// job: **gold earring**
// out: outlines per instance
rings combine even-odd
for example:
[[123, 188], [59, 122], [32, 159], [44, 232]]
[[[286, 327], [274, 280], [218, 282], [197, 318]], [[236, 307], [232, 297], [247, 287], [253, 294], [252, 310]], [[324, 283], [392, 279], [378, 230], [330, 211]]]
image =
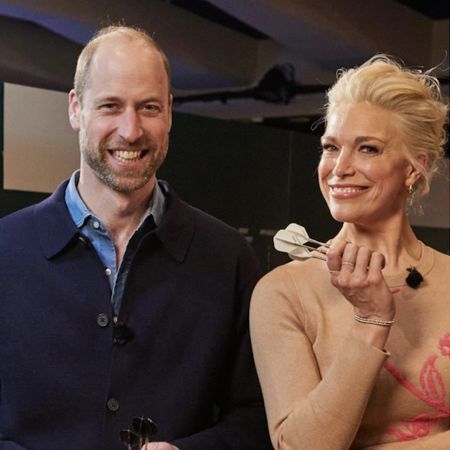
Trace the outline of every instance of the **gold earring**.
[[412, 196], [414, 194], [415, 188], [413, 184], [412, 184], [408, 186], [408, 194]]

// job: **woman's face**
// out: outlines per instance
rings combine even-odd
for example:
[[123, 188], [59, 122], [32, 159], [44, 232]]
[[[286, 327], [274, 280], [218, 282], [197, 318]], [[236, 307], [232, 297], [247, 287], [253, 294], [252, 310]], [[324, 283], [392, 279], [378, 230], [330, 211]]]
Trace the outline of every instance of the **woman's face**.
[[383, 221], [395, 215], [404, 213], [408, 186], [415, 181], [411, 178], [413, 169], [404, 156], [406, 149], [400, 135], [398, 119], [394, 113], [366, 102], [354, 104], [343, 104], [334, 108], [329, 116], [325, 133], [322, 139], [323, 152], [318, 171], [320, 187], [332, 215], [338, 221], [368, 225]]

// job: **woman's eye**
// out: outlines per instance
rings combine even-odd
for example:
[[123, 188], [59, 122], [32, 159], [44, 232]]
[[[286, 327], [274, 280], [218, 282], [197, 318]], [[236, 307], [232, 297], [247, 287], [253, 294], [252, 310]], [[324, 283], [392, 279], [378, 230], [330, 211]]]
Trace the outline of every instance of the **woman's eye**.
[[323, 144], [321, 148], [322, 150], [322, 152], [334, 152], [338, 151], [338, 148], [335, 146], [331, 144]]
[[379, 151], [376, 147], [365, 145], [366, 146], [362, 146], [360, 149], [361, 152], [369, 154], [375, 154], [379, 153]]

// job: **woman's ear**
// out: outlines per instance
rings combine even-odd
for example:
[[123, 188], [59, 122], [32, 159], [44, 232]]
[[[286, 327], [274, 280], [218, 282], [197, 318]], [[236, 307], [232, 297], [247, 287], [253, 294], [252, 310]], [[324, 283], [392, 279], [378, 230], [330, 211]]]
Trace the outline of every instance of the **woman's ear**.
[[69, 108], [68, 106], [69, 119], [71, 126], [74, 131], [79, 131], [80, 127], [80, 113], [81, 107], [79, 99], [77, 95], [73, 89], [69, 93]]
[[420, 153], [414, 158], [418, 164], [414, 165], [410, 163], [408, 174], [405, 183], [407, 187], [415, 185], [420, 179], [423, 175], [423, 172], [418, 169], [417, 166], [422, 167], [426, 170], [428, 165], [428, 156], [424, 153]]

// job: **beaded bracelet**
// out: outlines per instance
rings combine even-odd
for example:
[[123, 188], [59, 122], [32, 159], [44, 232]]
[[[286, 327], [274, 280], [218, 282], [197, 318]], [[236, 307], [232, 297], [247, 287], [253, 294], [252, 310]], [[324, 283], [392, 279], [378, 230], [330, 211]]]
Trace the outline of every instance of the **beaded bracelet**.
[[395, 320], [372, 319], [355, 314], [354, 317], [355, 320], [361, 323], [368, 324], [379, 325], [377, 326], [391, 327], [395, 322]]

